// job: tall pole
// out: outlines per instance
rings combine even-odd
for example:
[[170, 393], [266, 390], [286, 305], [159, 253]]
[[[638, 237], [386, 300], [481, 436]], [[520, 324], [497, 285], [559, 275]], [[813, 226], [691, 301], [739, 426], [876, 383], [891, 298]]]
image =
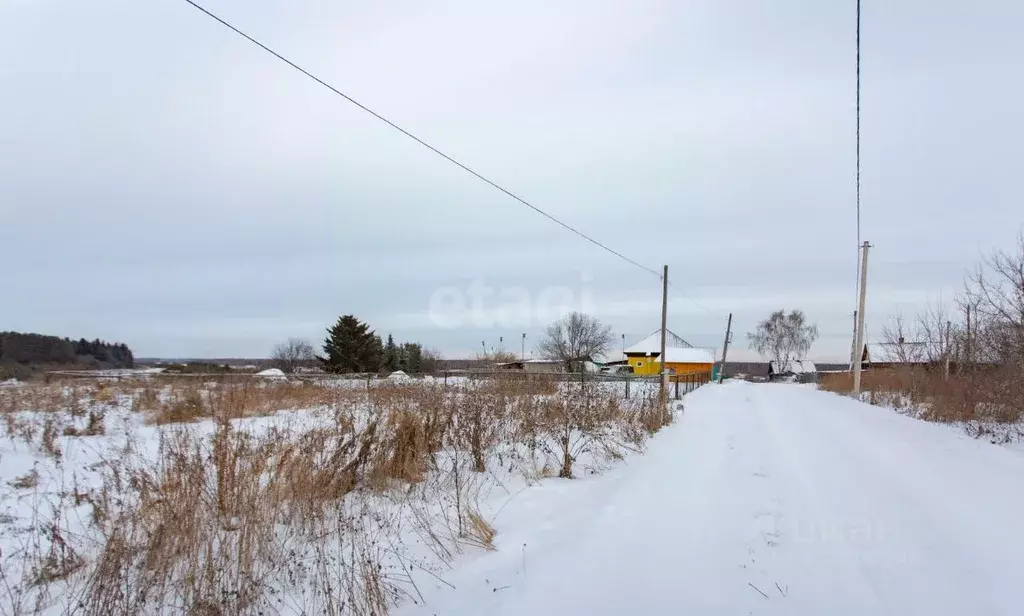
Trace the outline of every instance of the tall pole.
[[[853, 329], [851, 343], [850, 369], [852, 372], [857, 356], [857, 333], [858, 329], [857, 322], [857, 317], [858, 313], [856, 309], [853, 313]], [[860, 257], [858, 249], [858, 264]], [[858, 290], [859, 288], [859, 282], [858, 284]]]
[[945, 379], [948, 380], [950, 371], [951, 352], [950, 339], [951, 321], [947, 320], [945, 336], [944, 352], [945, 356]]
[[856, 337], [857, 341], [855, 352], [855, 358], [853, 372], [853, 388], [855, 394], [859, 394], [861, 387], [861, 377], [862, 365], [861, 356], [864, 346], [864, 330], [867, 274], [868, 256], [870, 246], [869, 242], [865, 241], [862, 246], [859, 303], [857, 322], [857, 333]]
[[971, 308], [969, 303], [966, 307], [966, 350], [965, 357], [967, 366], [971, 366], [972, 360], [972, 351], [973, 353], [972, 344], [971, 319]]
[[522, 333], [522, 340], [521, 357], [521, 361], [525, 361], [525, 342], [527, 334], [526, 333]]
[[727, 327], [723, 348], [722, 364], [719, 373], [719, 378], [718, 380], [719, 384], [723, 384], [726, 364], [727, 354], [729, 344], [731, 336], [731, 327], [732, 313], [730, 313], [728, 318]]
[[662, 405], [666, 404], [667, 400], [666, 396], [667, 382], [666, 348], [667, 312], [668, 267], [664, 264], [663, 275], [663, 291], [661, 321], [660, 358], [661, 374], [659, 396], [659, 401]]

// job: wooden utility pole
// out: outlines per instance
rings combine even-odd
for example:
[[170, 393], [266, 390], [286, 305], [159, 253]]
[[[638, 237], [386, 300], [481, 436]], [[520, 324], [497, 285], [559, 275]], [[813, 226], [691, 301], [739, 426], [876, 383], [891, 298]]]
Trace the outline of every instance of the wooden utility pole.
[[864, 345], [864, 329], [866, 294], [867, 273], [868, 255], [870, 246], [869, 242], [864, 241], [862, 247], [860, 287], [859, 302], [857, 317], [857, 329], [853, 371], [853, 384], [854, 394], [859, 394], [861, 387], [862, 356]]
[[731, 334], [731, 327], [732, 313], [730, 313], [728, 317], [727, 328], [723, 348], [722, 364], [720, 369], [718, 381], [720, 385], [724, 379], [728, 347], [730, 342]]
[[660, 354], [659, 358], [661, 369], [661, 374], [659, 396], [659, 403], [664, 406], [667, 402], [667, 378], [666, 347], [667, 313], [668, 265], [663, 265], [663, 291], [661, 321], [661, 329]]

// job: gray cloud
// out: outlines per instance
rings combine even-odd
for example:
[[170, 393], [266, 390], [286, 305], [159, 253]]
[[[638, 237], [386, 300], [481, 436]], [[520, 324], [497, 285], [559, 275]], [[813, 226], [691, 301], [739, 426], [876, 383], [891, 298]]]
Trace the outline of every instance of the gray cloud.
[[[47, 3], [15, 0], [0, 5], [0, 245], [4, 247], [0, 328], [125, 340], [141, 355], [265, 355], [275, 341], [293, 334], [319, 340], [324, 326], [342, 313], [353, 312], [381, 330], [459, 355], [504, 340], [536, 339], [544, 323], [442, 328], [430, 318], [431, 297], [440, 289], [483, 282], [498, 289], [521, 288], [534, 299], [553, 287], [587, 288], [597, 314], [630, 339], [658, 328], [658, 280], [573, 236], [453, 167], [295, 73], [180, 2]], [[349, 93], [554, 214], [655, 269], [668, 262], [674, 286], [669, 328], [699, 344], [718, 346], [729, 311], [742, 334], [773, 308], [802, 307], [823, 331], [815, 356], [842, 357], [849, 347], [855, 266], [853, 215], [853, 8], [822, 2], [525, 2], [500, 6], [457, 0], [441, 3], [253, 2], [210, 0], [207, 5]], [[1024, 93], [1017, 64], [1024, 47], [1016, 31], [1024, 10], [1014, 2], [953, 3], [903, 0], [864, 7], [863, 236], [872, 241], [869, 327], [875, 332], [894, 310], [912, 311], [931, 298], [951, 298], [981, 251], [1010, 243], [1021, 223], [1017, 177]]]

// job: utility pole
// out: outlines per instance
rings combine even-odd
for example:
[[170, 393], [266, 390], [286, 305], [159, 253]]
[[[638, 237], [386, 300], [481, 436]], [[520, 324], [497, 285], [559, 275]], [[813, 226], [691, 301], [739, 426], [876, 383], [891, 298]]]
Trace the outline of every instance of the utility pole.
[[727, 327], [723, 348], [722, 364], [719, 373], [719, 377], [718, 381], [720, 385], [723, 383], [726, 364], [727, 353], [731, 335], [731, 327], [732, 313], [730, 313], [728, 318]]
[[521, 361], [525, 361], [525, 342], [527, 334], [525, 333], [526, 332], [522, 333], [522, 340], [521, 357]]
[[971, 366], [972, 362], [972, 354], [971, 323], [971, 314], [970, 303], [966, 307], [966, 338], [965, 347], [966, 345], [965, 361], [966, 365]]
[[622, 350], [624, 356], [625, 354], [625, 334], [623, 333], [621, 334], [622, 344]]
[[855, 310], [853, 314], [853, 327], [851, 347], [850, 365], [850, 369], [852, 372], [857, 356], [857, 333], [858, 329], [857, 324], [857, 318], [858, 312]]
[[945, 353], [945, 379], [948, 380], [950, 371], [950, 357], [951, 355], [950, 338], [951, 321], [947, 320], [945, 336], [944, 355]]
[[860, 354], [863, 352], [864, 344], [864, 330], [867, 276], [868, 255], [870, 246], [869, 241], [864, 241], [862, 248], [860, 283], [859, 306], [857, 316], [857, 329], [853, 371], [853, 384], [854, 394], [859, 394], [861, 387], [862, 358]]
[[666, 394], [668, 374], [666, 360], [667, 302], [668, 276], [668, 266], [664, 264], [663, 275], [663, 291], [661, 321], [660, 359], [661, 370], [661, 374], [659, 396], [659, 403], [664, 406], [667, 402]]

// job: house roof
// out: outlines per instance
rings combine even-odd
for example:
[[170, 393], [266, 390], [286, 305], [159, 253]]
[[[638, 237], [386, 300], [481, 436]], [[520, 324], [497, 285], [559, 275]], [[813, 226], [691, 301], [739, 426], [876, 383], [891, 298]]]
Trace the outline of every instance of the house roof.
[[666, 347], [665, 363], [707, 363], [711, 364], [715, 363], [715, 358], [713, 353], [710, 349], [696, 348], [686, 348]]
[[[625, 349], [624, 354], [659, 354], [661, 347], [661, 328], [656, 331], [637, 343]], [[670, 331], [666, 329], [666, 348], [693, 349], [693, 345]]]
[[869, 362], [884, 363], [926, 363], [927, 347], [927, 342], [919, 342], [906, 341], [899, 343], [865, 343], [865, 354], [864, 359]]
[[[790, 360], [788, 369], [786, 372], [794, 374], [808, 374], [817, 372], [817, 368], [813, 362], [806, 360]], [[773, 360], [769, 362], [772, 373], [779, 373], [777, 362]]]
[[501, 362], [494, 365], [502, 367], [530, 364], [561, 364], [563, 360], [546, 358], [528, 358], [524, 360], [515, 360], [508, 362]]

